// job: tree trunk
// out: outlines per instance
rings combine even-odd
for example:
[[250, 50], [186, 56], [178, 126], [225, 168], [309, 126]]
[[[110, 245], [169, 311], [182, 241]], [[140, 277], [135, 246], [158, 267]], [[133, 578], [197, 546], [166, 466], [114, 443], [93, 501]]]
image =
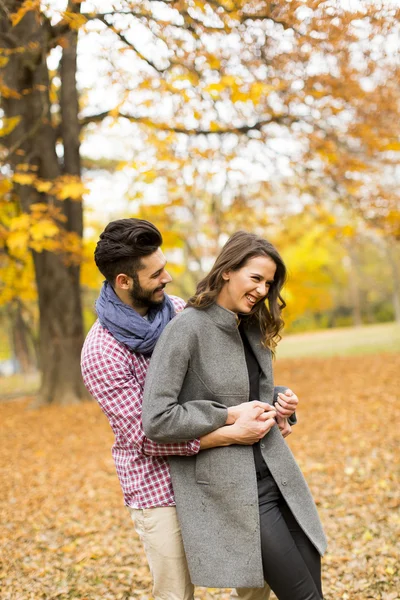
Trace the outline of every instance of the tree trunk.
[[34, 253], [34, 261], [39, 300], [40, 322], [40, 364], [42, 375], [42, 383], [39, 396], [38, 403], [51, 403], [66, 404], [88, 397], [82, 381], [80, 369], [80, 356], [83, 340], [83, 331], [81, 311], [80, 291], [74, 276], [63, 264], [60, 257], [48, 252]]
[[[73, 175], [80, 175], [80, 163], [76, 161], [76, 156], [79, 152], [79, 133], [74, 129], [69, 132], [68, 149], [64, 156], [64, 166], [58, 157], [56, 151], [57, 138], [50, 109], [49, 76], [47, 65], [47, 57], [52, 41], [52, 31], [49, 22], [35, 11], [29, 11], [15, 27], [11, 26], [9, 15], [17, 11], [22, 3], [17, 0], [5, 0], [0, 9], [1, 20], [0, 31], [3, 43], [11, 49], [24, 46], [25, 52], [13, 52], [4, 70], [4, 84], [14, 92], [0, 100], [6, 117], [21, 116], [20, 122], [5, 140], [9, 153], [8, 162], [14, 173], [21, 162], [28, 166], [43, 180], [54, 180], [71, 169]], [[80, 353], [83, 342], [83, 325], [79, 281], [79, 266], [71, 265], [70, 256], [59, 253], [33, 251], [36, 283], [38, 291], [40, 318], [39, 364], [42, 375], [42, 384], [36, 404], [53, 402], [63, 404], [81, 400], [88, 397], [81, 378], [80, 367]], [[53, 196], [40, 193], [33, 187], [25, 185], [15, 185], [15, 191], [23, 211], [29, 214], [33, 203], [40, 202], [59, 209], [66, 218], [65, 228], [82, 238], [82, 202], [67, 200], [62, 202]], [[68, 76], [65, 83], [65, 95], [70, 89], [69, 97], [77, 96], [75, 81], [76, 57], [76, 34], [66, 33], [66, 51], [68, 67]], [[68, 109], [75, 112], [76, 122], [78, 118], [77, 101]], [[75, 147], [75, 160], [69, 159], [71, 147]], [[61, 131], [67, 137], [64, 126]]]
[[21, 373], [28, 374], [36, 371], [38, 365], [37, 362], [36, 349], [34, 341], [34, 337], [30, 329], [23, 316], [21, 302], [19, 301], [15, 301], [10, 306], [8, 312], [11, 324], [11, 338], [14, 355], [19, 364]]
[[396, 322], [400, 324], [400, 273], [399, 262], [396, 255], [396, 241], [394, 238], [388, 237], [386, 241], [386, 252], [391, 269], [392, 275], [393, 292], [392, 293], [394, 313]]
[[359, 268], [358, 259], [354, 250], [351, 244], [346, 244], [349, 268], [349, 286], [350, 298], [353, 316], [353, 326], [361, 326], [363, 323], [362, 319], [361, 300], [361, 293], [359, 283]]

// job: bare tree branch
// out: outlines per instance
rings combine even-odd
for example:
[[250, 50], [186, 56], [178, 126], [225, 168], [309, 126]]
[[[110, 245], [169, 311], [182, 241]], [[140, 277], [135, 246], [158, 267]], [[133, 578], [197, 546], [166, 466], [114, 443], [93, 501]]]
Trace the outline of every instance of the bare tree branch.
[[98, 123], [102, 121], [108, 116], [114, 116], [117, 118], [124, 118], [132, 122], [139, 123], [160, 131], [168, 131], [192, 136], [201, 135], [212, 135], [210, 134], [222, 135], [230, 133], [241, 134], [246, 134], [252, 131], [261, 131], [263, 127], [273, 123], [285, 125], [290, 125], [298, 121], [298, 118], [290, 117], [284, 115], [280, 116], [273, 116], [268, 119], [259, 121], [251, 125], [245, 125], [237, 127], [222, 127], [219, 129], [190, 129], [182, 127], [176, 127], [168, 125], [164, 123], [157, 123], [146, 117], [137, 117], [122, 113], [114, 115], [111, 110], [98, 114], [85, 117], [80, 120], [81, 127], [84, 127], [91, 123]]
[[149, 59], [144, 56], [133, 43], [126, 38], [126, 36], [116, 29], [115, 26], [107, 22], [107, 20], [103, 17], [98, 17], [99, 20], [116, 35], [123, 42], [135, 52], [139, 58], [145, 62], [151, 67], [159, 74], [163, 74], [167, 69], [160, 69]]

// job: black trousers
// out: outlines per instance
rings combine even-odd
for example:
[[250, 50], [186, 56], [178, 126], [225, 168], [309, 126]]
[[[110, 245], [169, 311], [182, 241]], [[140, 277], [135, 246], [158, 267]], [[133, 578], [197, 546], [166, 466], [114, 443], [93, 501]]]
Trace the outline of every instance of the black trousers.
[[322, 600], [321, 571], [321, 561], [319, 553], [299, 526], [283, 497], [271, 474], [263, 473], [258, 482], [262, 554], [264, 578], [276, 595], [279, 600]]

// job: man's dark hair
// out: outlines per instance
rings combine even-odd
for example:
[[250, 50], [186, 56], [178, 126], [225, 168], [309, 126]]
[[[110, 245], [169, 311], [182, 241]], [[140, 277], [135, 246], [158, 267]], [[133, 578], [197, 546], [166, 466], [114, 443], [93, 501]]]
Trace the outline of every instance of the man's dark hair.
[[94, 256], [97, 267], [111, 285], [113, 285], [118, 274], [123, 273], [134, 278], [141, 265], [141, 257], [148, 256], [157, 250], [162, 245], [162, 236], [158, 229], [148, 221], [135, 218], [128, 218], [126, 219], [121, 219], [110, 222], [102, 233], [96, 247]]

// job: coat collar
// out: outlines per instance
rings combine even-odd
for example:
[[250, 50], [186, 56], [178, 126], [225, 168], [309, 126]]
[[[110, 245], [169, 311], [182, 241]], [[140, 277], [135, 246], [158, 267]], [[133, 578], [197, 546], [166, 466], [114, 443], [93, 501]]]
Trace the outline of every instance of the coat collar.
[[[244, 328], [246, 337], [247, 337], [259, 364], [264, 375], [263, 382], [261, 383], [264, 387], [264, 396], [272, 402], [273, 388], [273, 383], [271, 356], [271, 352], [261, 344], [260, 331], [257, 326], [246, 323]], [[216, 325], [221, 328], [230, 331], [237, 331], [239, 323], [237, 314], [216, 304], [213, 304], [204, 310]], [[239, 332], [236, 333], [239, 337]]]
[[237, 314], [215, 303], [205, 309], [205, 311], [209, 316], [215, 323], [217, 325], [225, 329], [231, 329], [233, 330], [238, 328], [239, 320]]
[[[240, 323], [240, 316], [233, 312], [215, 303], [205, 309], [205, 311], [214, 322], [216, 325], [225, 329], [237, 330]], [[258, 327], [244, 322], [245, 333], [252, 345], [256, 345], [262, 348], [260, 340], [260, 331]]]

